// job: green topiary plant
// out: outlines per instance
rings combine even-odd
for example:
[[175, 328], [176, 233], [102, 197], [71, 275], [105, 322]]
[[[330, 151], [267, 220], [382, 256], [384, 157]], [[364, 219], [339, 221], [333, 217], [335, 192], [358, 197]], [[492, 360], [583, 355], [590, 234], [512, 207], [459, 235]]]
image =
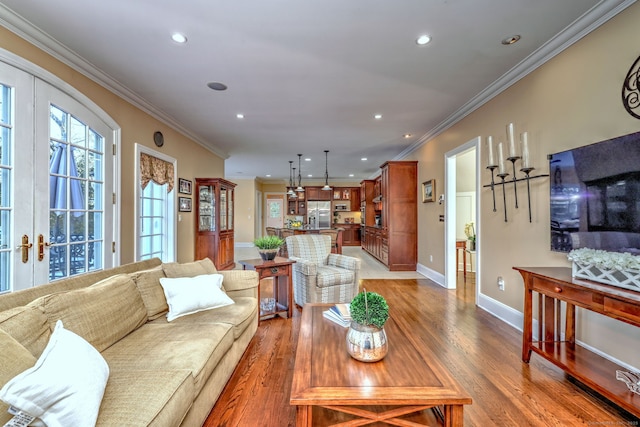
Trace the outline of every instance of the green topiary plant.
[[278, 249], [284, 244], [284, 240], [276, 236], [264, 236], [254, 240], [254, 245], [259, 249], [265, 249], [263, 250], [272, 249]]
[[382, 329], [389, 316], [389, 307], [384, 297], [374, 292], [367, 292], [366, 289], [354, 297], [350, 304], [350, 309], [352, 321], [364, 325], [371, 325]]

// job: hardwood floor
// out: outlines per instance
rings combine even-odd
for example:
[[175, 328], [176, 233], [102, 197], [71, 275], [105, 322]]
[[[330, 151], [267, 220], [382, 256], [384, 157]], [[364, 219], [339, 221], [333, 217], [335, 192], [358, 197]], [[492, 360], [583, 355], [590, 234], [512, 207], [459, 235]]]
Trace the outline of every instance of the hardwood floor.
[[[569, 378], [559, 369], [534, 354], [529, 365], [521, 361], [521, 333], [510, 326], [475, 306], [473, 276], [468, 275], [466, 284], [453, 291], [444, 289], [425, 279], [366, 279], [361, 284], [369, 290], [380, 293], [389, 301], [391, 316], [402, 316], [415, 324], [415, 332], [425, 343], [438, 350], [438, 354], [444, 364], [473, 398], [473, 404], [465, 406], [464, 417], [466, 426], [572, 426], [576, 425], [605, 426], [640, 426], [637, 419], [590, 394]], [[295, 409], [288, 404], [300, 316], [299, 308], [291, 319], [275, 318], [261, 322], [255, 337], [204, 425], [205, 427], [224, 426], [228, 427], [247, 426], [281, 427], [295, 425]]]

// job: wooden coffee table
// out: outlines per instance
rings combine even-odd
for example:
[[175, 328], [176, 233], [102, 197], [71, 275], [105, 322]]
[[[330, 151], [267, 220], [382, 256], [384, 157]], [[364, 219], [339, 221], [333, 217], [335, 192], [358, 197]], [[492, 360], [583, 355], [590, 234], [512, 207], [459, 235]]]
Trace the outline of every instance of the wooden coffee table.
[[[303, 308], [291, 390], [290, 405], [297, 405], [296, 426], [320, 426], [352, 421], [349, 425], [366, 425], [377, 422], [395, 425], [428, 425], [414, 420], [431, 408], [445, 426], [463, 426], [463, 405], [472, 403], [472, 399], [458, 384], [440, 362], [435, 352], [425, 346], [419, 337], [411, 335], [410, 325], [401, 318], [390, 318], [385, 325], [389, 346], [388, 354], [380, 362], [368, 363], [356, 361], [347, 352], [345, 343], [347, 330], [323, 317], [321, 313], [331, 305], [323, 304], [308, 304]], [[408, 415], [413, 417], [411, 422], [400, 418]]]

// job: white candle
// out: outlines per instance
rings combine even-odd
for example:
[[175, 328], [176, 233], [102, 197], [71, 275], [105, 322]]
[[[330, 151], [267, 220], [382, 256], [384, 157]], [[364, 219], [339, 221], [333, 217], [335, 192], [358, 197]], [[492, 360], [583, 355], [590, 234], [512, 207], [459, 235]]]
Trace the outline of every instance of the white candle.
[[496, 162], [495, 161], [493, 147], [492, 136], [488, 136], [486, 142], [488, 153], [487, 166], [492, 167], [496, 166]]
[[527, 168], [531, 167], [530, 161], [530, 157], [528, 145], [528, 136], [527, 132], [523, 132], [521, 136], [522, 146], [522, 166], [523, 168]]
[[514, 138], [514, 125], [515, 124], [511, 123], [507, 126], [507, 133], [509, 148], [509, 157], [511, 158], [518, 157]]
[[499, 165], [498, 163], [499, 169], [499, 174], [504, 174], [506, 169], [505, 168], [505, 160], [503, 150], [503, 143], [501, 142], [499, 143], [498, 144], [498, 155]]

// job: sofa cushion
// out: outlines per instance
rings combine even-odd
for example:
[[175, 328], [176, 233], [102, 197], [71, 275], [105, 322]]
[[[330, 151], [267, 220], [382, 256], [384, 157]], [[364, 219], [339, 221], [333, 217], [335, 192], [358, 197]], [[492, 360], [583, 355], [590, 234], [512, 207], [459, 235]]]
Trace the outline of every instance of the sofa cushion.
[[186, 324], [178, 325], [174, 323], [169, 324], [165, 319], [161, 318], [143, 326], [105, 351], [103, 355], [113, 371], [151, 369], [161, 369], [176, 370], [185, 369], [192, 373], [196, 394], [198, 393], [221, 359], [233, 345], [234, 339], [230, 325], [220, 323], [204, 324], [194, 328], [192, 324]]
[[47, 427], [62, 427], [95, 424], [109, 374], [109, 368], [100, 353], [82, 338], [64, 328], [62, 322], [58, 321], [51, 337], [45, 349], [35, 365], [13, 378], [0, 389], [0, 398], [26, 415], [40, 419]]
[[227, 324], [232, 327], [234, 340], [240, 337], [245, 330], [258, 315], [258, 306], [257, 299], [252, 297], [234, 297], [235, 304], [230, 306], [222, 307], [210, 311], [202, 312], [179, 318], [172, 322], [172, 324], [188, 325], [189, 324], [205, 324], [218, 323]]
[[101, 352], [127, 335], [142, 325], [147, 321], [147, 311], [140, 295], [131, 277], [125, 274], [121, 274], [106, 279], [86, 288], [45, 296], [33, 301], [30, 305], [37, 307], [47, 316], [50, 326], [54, 325], [57, 320], [62, 320], [66, 328], [81, 336]]
[[34, 357], [38, 358], [46, 346], [51, 335], [51, 329], [49, 325], [47, 317], [38, 308], [27, 306], [20, 306], [4, 311], [0, 313], [0, 329], [6, 332], [18, 341], [22, 345], [27, 348]]
[[[0, 387], [4, 386], [7, 382], [19, 374], [35, 365], [37, 358], [33, 356], [28, 349], [23, 346], [14, 338], [0, 329]], [[3, 425], [13, 417], [7, 411], [9, 406], [3, 402], [0, 402], [0, 425]]]
[[230, 298], [221, 290], [222, 282], [222, 275], [218, 274], [211, 274], [192, 277], [168, 278], [160, 278], [160, 284], [162, 285], [169, 308], [167, 315], [167, 320], [170, 321], [180, 317], [233, 304], [235, 302]]
[[153, 320], [165, 314], [169, 310], [163, 289], [160, 284], [160, 278], [166, 277], [161, 265], [153, 269], [132, 273], [129, 274], [137, 287], [147, 310], [147, 314], [148, 320]]
[[193, 399], [195, 395], [193, 380], [189, 370], [169, 370], [159, 369], [118, 371], [112, 368], [110, 376], [101, 405], [96, 427], [154, 427], [179, 426], [193, 403]]
[[[218, 272], [210, 258], [203, 258], [205, 259], [187, 263], [165, 263], [161, 265], [165, 273], [166, 277], [170, 278], [189, 277], [193, 277], [206, 274], [214, 274]], [[224, 284], [221, 288], [225, 291]]]

